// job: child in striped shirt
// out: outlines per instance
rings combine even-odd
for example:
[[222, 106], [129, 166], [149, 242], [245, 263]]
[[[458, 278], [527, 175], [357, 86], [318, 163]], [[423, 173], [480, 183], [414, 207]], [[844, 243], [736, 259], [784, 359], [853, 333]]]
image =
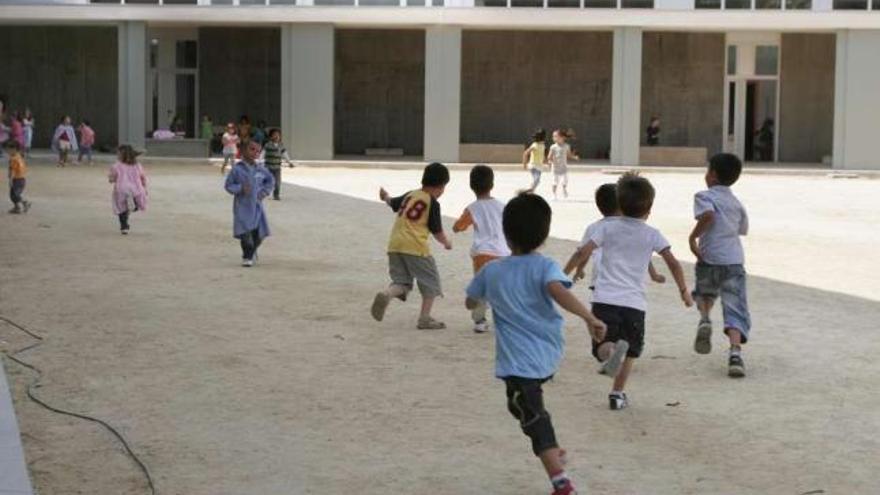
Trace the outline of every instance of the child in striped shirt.
[[264, 164], [272, 174], [275, 182], [273, 196], [273, 200], [280, 200], [281, 170], [282, 160], [286, 161], [290, 167], [293, 167], [286, 149], [284, 145], [281, 141], [281, 133], [280, 129], [274, 128], [269, 131], [269, 140], [265, 145], [263, 150], [264, 156]]

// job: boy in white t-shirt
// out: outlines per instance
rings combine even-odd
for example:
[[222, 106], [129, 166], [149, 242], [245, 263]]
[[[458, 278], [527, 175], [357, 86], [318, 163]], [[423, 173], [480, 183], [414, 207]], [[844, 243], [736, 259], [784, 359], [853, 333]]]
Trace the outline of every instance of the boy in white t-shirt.
[[645, 275], [654, 252], [662, 256], [673, 276], [684, 304], [690, 308], [694, 303], [687, 287], [681, 266], [671, 251], [670, 244], [658, 230], [645, 224], [645, 219], [649, 216], [655, 195], [653, 187], [648, 180], [635, 174], [626, 174], [617, 182], [617, 198], [622, 216], [612, 221], [603, 222], [594, 230], [589, 241], [572, 256], [565, 268], [566, 274], [587, 263], [595, 249], [602, 249], [592, 299], [592, 313], [607, 325], [606, 337], [600, 342], [593, 342], [593, 354], [602, 364], [600, 372], [614, 378], [613, 387], [609, 396], [609, 405], [612, 410], [621, 410], [629, 405], [624, 389], [635, 359], [640, 356], [644, 345], [646, 299], [645, 292]]
[[557, 197], [557, 189], [561, 182], [564, 197], [568, 198], [567, 184], [568, 186], [568, 159], [578, 160], [580, 158], [572, 152], [570, 146], [567, 141], [573, 132], [560, 129], [554, 131], [552, 136], [554, 143], [550, 148], [548, 156], [548, 160], [554, 175], [554, 180], [552, 189], [555, 200]]
[[[479, 163], [470, 171], [470, 186], [477, 199], [468, 206], [453, 226], [453, 232], [458, 233], [466, 230], [472, 225], [474, 229], [473, 242], [470, 254], [473, 261], [473, 270], [475, 275], [480, 271], [482, 267], [491, 261], [511, 255], [503, 230], [503, 212], [505, 204], [491, 196], [491, 192], [494, 186], [494, 171], [489, 167]], [[471, 312], [474, 323], [474, 333], [485, 333], [488, 329], [488, 324], [486, 316], [487, 306], [481, 301], [478, 306]]]

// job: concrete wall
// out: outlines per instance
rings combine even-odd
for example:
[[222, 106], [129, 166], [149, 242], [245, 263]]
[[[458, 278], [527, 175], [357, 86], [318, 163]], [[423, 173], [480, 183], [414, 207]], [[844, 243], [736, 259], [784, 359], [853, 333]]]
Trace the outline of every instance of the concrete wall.
[[280, 61], [281, 41], [279, 28], [251, 28], [211, 27], [199, 29], [199, 89], [200, 113], [210, 115], [215, 123], [219, 124], [230, 121], [238, 122], [241, 115], [248, 115], [253, 125], [264, 119], [269, 126], [279, 126], [281, 122], [280, 86], [281, 82]]
[[49, 148], [53, 131], [62, 114], [68, 114], [77, 122], [81, 119], [88, 119], [97, 133], [97, 146], [114, 147], [117, 143], [118, 104], [117, 93], [117, 27], [39, 26], [3, 26], [0, 30], [0, 45], [3, 55], [0, 71], [0, 94], [8, 98], [8, 108], [23, 111], [26, 106], [33, 111], [36, 121], [34, 148]]
[[781, 55], [779, 145], [779, 161], [810, 163], [820, 163], [825, 155], [832, 155], [833, 141], [835, 49], [835, 34], [795, 34], [782, 34]]
[[560, 32], [464, 31], [462, 40], [461, 139], [462, 143], [510, 143], [525, 144], [536, 127], [553, 128], [559, 126], [572, 127], [578, 135], [574, 147], [583, 157], [594, 157], [600, 152], [607, 152], [610, 145], [612, 38], [611, 32]]
[[880, 158], [877, 153], [877, 139], [880, 134], [880, 101], [877, 97], [876, 90], [880, 85], [880, 30], [869, 30], [861, 31], [845, 30], [837, 33], [835, 63], [834, 167], [844, 169], [880, 169]]
[[706, 147], [710, 156], [722, 150], [723, 128], [725, 38], [723, 34], [707, 33], [666, 33], [650, 32], [644, 34], [643, 41], [641, 116], [641, 143], [645, 145], [646, 137], [644, 132], [653, 114], [661, 118], [660, 146], [673, 146]]
[[423, 151], [425, 51], [425, 32], [420, 30], [336, 30], [335, 102], [335, 148], [337, 154], [362, 154], [366, 148], [403, 148], [406, 155], [421, 156]]

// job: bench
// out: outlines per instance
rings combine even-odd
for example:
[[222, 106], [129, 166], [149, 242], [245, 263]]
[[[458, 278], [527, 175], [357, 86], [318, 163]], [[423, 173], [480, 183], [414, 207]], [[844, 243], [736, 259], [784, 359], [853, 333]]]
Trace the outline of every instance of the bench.
[[460, 146], [459, 161], [466, 163], [521, 163], [523, 154], [525, 147], [521, 144], [490, 144], [468, 143], [462, 143]]
[[145, 143], [147, 155], [158, 157], [175, 157], [206, 158], [210, 157], [210, 141], [201, 139], [146, 139]]
[[704, 147], [682, 147], [660, 146], [640, 147], [640, 157], [639, 161], [640, 165], [651, 166], [705, 167], [707, 162], [707, 149]]

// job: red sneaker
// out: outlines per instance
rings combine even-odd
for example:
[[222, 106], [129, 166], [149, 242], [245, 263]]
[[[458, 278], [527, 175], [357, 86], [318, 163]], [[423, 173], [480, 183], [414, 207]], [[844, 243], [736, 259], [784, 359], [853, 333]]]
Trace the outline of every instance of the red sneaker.
[[577, 491], [571, 481], [568, 481], [563, 487], [555, 489], [550, 495], [577, 495]]

